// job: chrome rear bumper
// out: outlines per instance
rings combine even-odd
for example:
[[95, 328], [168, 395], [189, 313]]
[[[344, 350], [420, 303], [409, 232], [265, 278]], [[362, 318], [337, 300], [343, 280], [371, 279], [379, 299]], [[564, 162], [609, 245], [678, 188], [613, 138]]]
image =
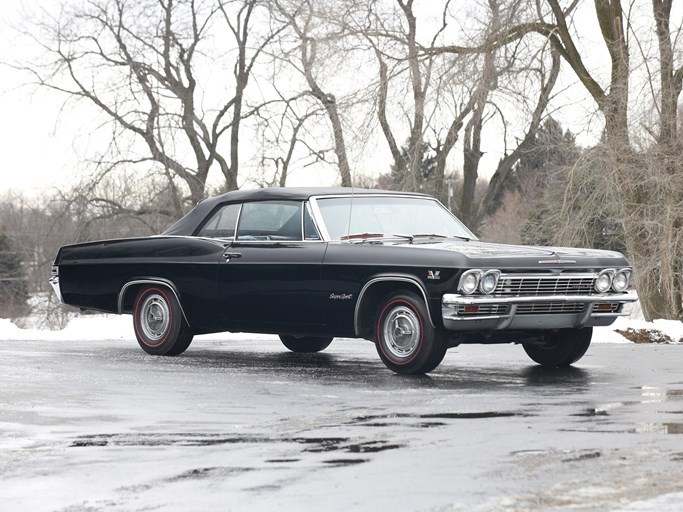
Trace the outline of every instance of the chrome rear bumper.
[[61, 291], [58, 272], [59, 271], [55, 272], [55, 267], [53, 267], [53, 272], [52, 276], [48, 280], [55, 294], [61, 303], [64, 303], [63, 297]]
[[442, 317], [444, 325], [447, 329], [456, 331], [477, 330], [498, 330], [509, 329], [514, 330], [572, 328], [609, 325], [620, 316], [628, 316], [622, 310], [624, 304], [637, 301], [637, 295], [625, 294], [527, 296], [516, 297], [468, 296], [454, 294], [445, 294], [442, 298]]

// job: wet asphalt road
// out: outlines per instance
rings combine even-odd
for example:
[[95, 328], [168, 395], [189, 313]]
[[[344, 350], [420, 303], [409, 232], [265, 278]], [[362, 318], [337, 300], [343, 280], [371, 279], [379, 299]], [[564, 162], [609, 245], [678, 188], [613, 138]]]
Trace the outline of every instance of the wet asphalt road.
[[410, 378], [394, 375], [384, 368], [370, 343], [357, 340], [336, 340], [325, 353], [309, 355], [290, 354], [275, 340], [249, 342], [246, 334], [241, 341], [195, 341], [186, 354], [175, 359], [146, 356], [133, 341], [61, 342], [0, 341], [0, 510], [28, 510], [426, 510], [430, 511], [575, 510], [683, 510], [683, 346], [594, 345], [575, 368], [550, 371], [534, 366], [518, 346], [469, 346], [450, 350], [443, 364], [430, 377]]

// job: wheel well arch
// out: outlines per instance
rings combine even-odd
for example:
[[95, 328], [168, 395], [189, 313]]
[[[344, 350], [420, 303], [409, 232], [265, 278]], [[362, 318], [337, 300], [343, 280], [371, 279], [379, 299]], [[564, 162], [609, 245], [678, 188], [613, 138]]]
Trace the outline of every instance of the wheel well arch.
[[179, 305], [184, 319], [188, 326], [190, 325], [179, 296], [178, 290], [172, 281], [164, 278], [148, 277], [131, 280], [125, 283], [120, 290], [118, 297], [118, 314], [133, 313], [135, 305], [135, 298], [141, 289], [148, 285], [154, 285], [161, 286], [171, 291]]
[[417, 278], [406, 275], [380, 275], [370, 278], [365, 284], [358, 295], [354, 315], [354, 328], [356, 336], [370, 339], [374, 336], [373, 329], [374, 324], [373, 321], [377, 302], [390, 293], [401, 290], [411, 291], [416, 292], [418, 296], [422, 297], [429, 314], [429, 321], [432, 326], [435, 326], [430, 309], [427, 292], [422, 284]]

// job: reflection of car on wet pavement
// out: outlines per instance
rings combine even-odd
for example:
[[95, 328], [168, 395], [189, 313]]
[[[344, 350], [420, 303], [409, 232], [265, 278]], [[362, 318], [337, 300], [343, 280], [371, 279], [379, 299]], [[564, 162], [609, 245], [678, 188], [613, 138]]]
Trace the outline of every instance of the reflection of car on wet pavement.
[[132, 313], [136, 336], [142, 348], [150, 354], [177, 355], [186, 350], [195, 334], [228, 331], [278, 334], [286, 347], [295, 352], [315, 352], [325, 349], [335, 337], [358, 337], [375, 341], [380, 358], [391, 369], [400, 373], [426, 373], [439, 366], [448, 348], [465, 343], [521, 343], [531, 359], [545, 366], [566, 366], [581, 358], [590, 344], [593, 326], [610, 325], [636, 297], [627, 293], [632, 269], [620, 253], [595, 250], [517, 246], [483, 243], [435, 199], [421, 194], [352, 189], [326, 189], [275, 188], [232, 192], [203, 201], [160, 236], [92, 242], [62, 247], [55, 261], [51, 282], [63, 302], [83, 308], [119, 313]]

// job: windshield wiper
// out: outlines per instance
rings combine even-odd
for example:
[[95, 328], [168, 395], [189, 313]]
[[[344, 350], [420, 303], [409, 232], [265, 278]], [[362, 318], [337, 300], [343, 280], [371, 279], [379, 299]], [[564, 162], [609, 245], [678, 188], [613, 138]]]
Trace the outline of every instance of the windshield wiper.
[[416, 234], [410, 235], [401, 234], [397, 234], [391, 235], [395, 237], [408, 239], [412, 243], [415, 238], [438, 238], [443, 239], [452, 237], [459, 238], [466, 241], [470, 241], [470, 239], [466, 237], [457, 235], [446, 235], [434, 233], [420, 233]]
[[401, 234], [392, 234], [391, 237], [407, 239], [408, 240], [412, 243], [414, 237], [413, 235]]
[[438, 238], [448, 238], [448, 235], [439, 234], [433, 233], [420, 233], [418, 234], [412, 234], [413, 238], [419, 237]]
[[370, 238], [381, 238], [385, 235], [381, 233], [362, 232], [364, 233], [358, 233], [340, 236], [340, 240], [359, 240], [357, 239], [364, 240]]
[[470, 241], [472, 240], [468, 237], [460, 235], [447, 235], [431, 233], [425, 233], [423, 234], [416, 234], [412, 236], [415, 237], [438, 238], [457, 238], [466, 241]]

